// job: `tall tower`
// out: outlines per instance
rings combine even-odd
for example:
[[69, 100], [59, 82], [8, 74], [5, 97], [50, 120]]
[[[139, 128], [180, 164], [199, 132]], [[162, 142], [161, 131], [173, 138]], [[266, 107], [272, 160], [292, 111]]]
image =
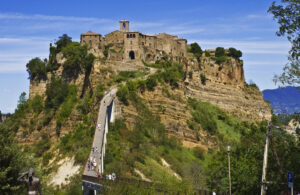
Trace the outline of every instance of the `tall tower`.
[[120, 31], [123, 32], [128, 32], [129, 30], [129, 21], [125, 20], [121, 20], [120, 23]]

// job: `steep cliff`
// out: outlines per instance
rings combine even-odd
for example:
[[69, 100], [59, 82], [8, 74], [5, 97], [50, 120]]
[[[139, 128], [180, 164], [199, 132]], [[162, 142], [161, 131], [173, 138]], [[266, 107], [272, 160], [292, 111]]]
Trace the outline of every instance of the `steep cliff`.
[[[206, 149], [216, 144], [213, 138], [205, 131], [195, 131], [190, 128], [188, 123], [192, 120], [191, 112], [187, 103], [188, 98], [194, 98], [205, 102], [209, 102], [218, 107], [242, 120], [253, 121], [258, 121], [271, 118], [271, 110], [268, 104], [263, 99], [262, 94], [257, 88], [245, 84], [243, 64], [241, 60], [228, 56], [224, 62], [217, 63], [215, 57], [202, 55], [199, 61], [191, 54], [186, 58], [174, 58], [171, 56], [167, 56], [168, 60], [177, 62], [183, 65], [183, 70], [185, 73], [185, 80], [178, 82], [177, 88], [171, 87], [165, 84], [157, 86], [154, 91], [147, 91], [139, 95], [146, 100], [148, 106], [154, 113], [159, 115], [169, 134], [182, 138], [184, 144], [189, 147], [199, 146]], [[31, 80], [30, 85], [30, 99], [39, 94], [45, 98], [46, 85], [50, 82], [51, 75], [55, 75], [55, 77], [62, 78], [63, 82], [76, 85], [78, 96], [83, 96], [85, 91], [95, 92], [98, 84], [101, 83], [108, 86], [119, 84], [114, 80], [120, 72], [125, 71], [149, 72], [149, 67], [145, 66], [140, 60], [126, 61], [122, 62], [99, 58], [94, 61], [88, 80], [83, 72], [74, 77], [64, 74], [62, 65], [52, 74], [48, 73], [47, 79], [41, 80]], [[137, 113], [132, 106], [128, 106], [122, 105], [122, 116], [129, 126], [133, 126], [133, 116]], [[78, 112], [74, 111], [68, 119], [62, 126], [61, 135], [67, 134], [70, 130], [74, 128], [72, 121], [80, 119]], [[50, 135], [55, 136], [55, 125], [56, 121], [53, 119], [47, 127], [42, 127], [51, 132]], [[26, 136], [27, 141], [31, 142], [38, 138], [39, 134], [37, 130], [36, 137], [34, 133]], [[65, 60], [62, 54], [58, 54], [56, 57], [58, 63], [63, 64]], [[97, 100], [94, 99], [93, 113], [96, 113], [97, 104]], [[19, 133], [19, 138], [23, 137], [23, 133]], [[166, 55], [162, 58], [166, 59]]]
[[200, 64], [201, 64], [200, 69], [196, 67], [199, 67], [197, 62], [191, 62], [188, 71], [192, 71], [192, 76], [186, 78], [184, 89], [186, 96], [209, 102], [235, 115], [242, 120], [269, 120], [271, 117], [271, 110], [269, 104], [264, 101], [262, 94], [256, 87], [248, 86], [245, 82], [244, 75], [243, 62], [240, 60], [232, 58], [228, 58], [226, 62], [219, 64], [210, 57], [202, 56]]

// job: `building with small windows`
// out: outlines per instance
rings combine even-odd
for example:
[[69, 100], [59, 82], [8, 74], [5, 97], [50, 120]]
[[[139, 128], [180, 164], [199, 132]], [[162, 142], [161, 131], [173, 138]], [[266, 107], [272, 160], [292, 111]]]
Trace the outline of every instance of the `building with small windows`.
[[104, 56], [111, 60], [121, 61], [126, 60], [142, 60], [148, 62], [154, 62], [162, 57], [162, 56], [167, 55], [180, 58], [186, 57], [187, 53], [187, 43], [186, 39], [179, 38], [179, 37], [164, 33], [162, 33], [155, 35], [149, 35], [143, 34], [138, 31], [129, 31], [129, 21], [121, 20], [120, 23], [120, 29], [107, 34], [103, 38], [100, 33], [95, 33], [90, 31], [86, 33], [81, 33], [81, 44], [86, 45], [90, 48], [104, 52]]
[[85, 33], [82, 33], [81, 36], [81, 44], [84, 45], [86, 44], [91, 47], [98, 47], [104, 45], [104, 39], [101, 34], [90, 31], [89, 31]]

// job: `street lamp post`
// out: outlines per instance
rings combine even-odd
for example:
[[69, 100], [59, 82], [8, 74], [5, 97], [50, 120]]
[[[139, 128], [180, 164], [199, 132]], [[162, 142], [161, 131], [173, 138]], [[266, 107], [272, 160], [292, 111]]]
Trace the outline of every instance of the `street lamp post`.
[[230, 152], [231, 148], [229, 144], [227, 147], [228, 157], [228, 170], [229, 184], [229, 194], [231, 195], [231, 177], [230, 162]]

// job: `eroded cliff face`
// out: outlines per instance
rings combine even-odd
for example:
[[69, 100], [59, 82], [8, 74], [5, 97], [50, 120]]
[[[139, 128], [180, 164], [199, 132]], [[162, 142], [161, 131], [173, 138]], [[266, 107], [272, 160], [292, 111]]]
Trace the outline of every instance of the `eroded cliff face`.
[[[271, 117], [271, 110], [269, 104], [264, 101], [262, 94], [258, 89], [252, 86], [248, 86], [245, 82], [244, 77], [243, 62], [237, 59], [229, 58], [225, 63], [219, 64], [209, 57], [202, 57], [200, 66], [196, 59], [192, 58], [188, 59], [184, 62], [185, 66], [186, 77], [185, 81], [180, 83], [178, 88], [172, 88], [167, 84], [157, 86], [154, 91], [147, 91], [138, 95], [145, 100], [147, 105], [153, 113], [159, 115], [169, 134], [181, 138], [185, 146], [190, 147], [200, 147], [206, 150], [213, 147], [217, 147], [217, 140], [201, 127], [199, 131], [192, 130], [188, 125], [188, 121], [192, 121], [191, 110], [188, 105], [187, 101], [189, 97], [212, 103], [227, 112], [228, 114], [233, 115], [242, 120], [249, 121], [254, 121], [269, 120]], [[122, 112], [125, 121], [129, 127], [133, 127], [137, 112], [133, 106], [128, 106], [122, 105]]]
[[[187, 122], [193, 120], [191, 113], [190, 107], [188, 106], [187, 99], [182, 89], [173, 89], [167, 85], [158, 85], [154, 91], [146, 91], [143, 93], [139, 93], [139, 95], [144, 101], [144, 102], [151, 111], [154, 114], [159, 116], [161, 121], [164, 125], [170, 136], [175, 136], [182, 140], [183, 145], [187, 147], [200, 147], [204, 150], [211, 148], [216, 146], [216, 141], [213, 136], [212, 136], [200, 127], [202, 129], [196, 130], [190, 129]], [[138, 112], [135, 107], [129, 104], [129, 106], [121, 105], [122, 111], [122, 116], [125, 122], [129, 128], [133, 128], [135, 124], [135, 119]]]
[[248, 86], [245, 82], [244, 76], [243, 61], [232, 58], [228, 58], [226, 62], [219, 64], [209, 57], [205, 57], [203, 56], [201, 60], [200, 67], [197, 61], [193, 60], [188, 61], [187, 71], [192, 71], [192, 77], [187, 76], [183, 89], [187, 97], [192, 97], [200, 100], [209, 102], [221, 108], [229, 113], [236, 115], [239, 118], [243, 120], [267, 120], [271, 119], [271, 109], [268, 103], [264, 101], [261, 91], [253, 86]]
[[[271, 118], [271, 110], [269, 105], [263, 99], [262, 93], [256, 88], [246, 85], [244, 78], [243, 61], [228, 57], [226, 62], [217, 64], [214, 58], [202, 56], [200, 63], [191, 55], [188, 58], [180, 59], [180, 64], [182, 64], [186, 73], [186, 79], [179, 83], [178, 89], [172, 88], [167, 84], [157, 86], [154, 91], [146, 91], [140, 95], [154, 114], [158, 114], [170, 135], [174, 135], [182, 139], [185, 146], [192, 147], [198, 146], [205, 149], [216, 146], [216, 140], [204, 130], [196, 131], [189, 128], [187, 121], [192, 121], [191, 111], [187, 103], [189, 97], [212, 103], [230, 114], [232, 114], [243, 120], [252, 121], [262, 120]], [[139, 61], [127, 61], [121, 62], [111, 61], [95, 60], [87, 84], [85, 80], [85, 74], [81, 73], [76, 77], [70, 77], [63, 72], [62, 66], [53, 74], [57, 77], [61, 77], [63, 81], [77, 86], [79, 97], [85, 87], [94, 91], [99, 83], [106, 83], [115, 75], [120, 71], [129, 70], [144, 70], [148, 69]], [[30, 84], [30, 99], [38, 94], [45, 97], [46, 85], [50, 82], [51, 74], [49, 74], [48, 79], [39, 81], [33, 80]], [[122, 114], [123, 118], [128, 126], [133, 127], [137, 112], [133, 106], [129, 106], [121, 105]], [[70, 117], [62, 127], [62, 134], [66, 134], [73, 129], [72, 120], [79, 120], [80, 118], [78, 113], [75, 108]], [[19, 138], [26, 142], [34, 141], [35, 137], [38, 137], [38, 132], [28, 135], [25, 140], [20, 132]], [[49, 134], [55, 136], [55, 120], [52, 120], [50, 124], [46, 127], [41, 127], [51, 131]], [[60, 64], [64, 62], [63, 56], [57, 56], [57, 60]], [[94, 114], [96, 115], [97, 106], [95, 101], [94, 108]]]

